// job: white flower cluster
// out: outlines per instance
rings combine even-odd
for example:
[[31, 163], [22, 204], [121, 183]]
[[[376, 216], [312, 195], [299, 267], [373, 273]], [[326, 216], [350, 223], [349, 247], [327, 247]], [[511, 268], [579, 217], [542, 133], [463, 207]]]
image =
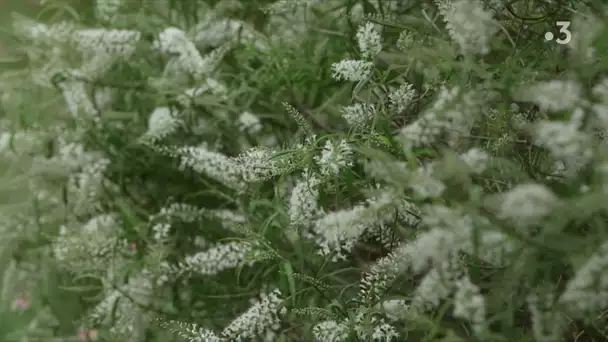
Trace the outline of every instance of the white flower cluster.
[[317, 202], [319, 195], [319, 191], [318, 187], [320, 182], [315, 176], [305, 172], [305, 177], [298, 181], [292, 191], [289, 202], [288, 212], [290, 219], [290, 225], [293, 227], [304, 227], [310, 225], [314, 218], [319, 214], [319, 210]]
[[347, 123], [351, 126], [356, 127], [363, 127], [377, 115], [376, 109], [374, 105], [367, 104], [361, 103], [357, 103], [352, 105], [346, 106], [342, 108], [342, 116]]
[[250, 183], [262, 181], [269, 179], [277, 175], [283, 171], [283, 169], [289, 169], [290, 165], [283, 165], [277, 160], [273, 158], [276, 152], [274, 150], [262, 147], [254, 147], [249, 149], [248, 149], [233, 159], [234, 163], [238, 165], [240, 177], [246, 182]]
[[91, 269], [104, 269], [107, 267], [103, 261], [107, 255], [118, 242], [116, 235], [118, 224], [114, 216], [110, 214], [104, 214], [92, 218], [78, 229], [70, 228], [62, 226], [59, 236], [56, 239], [53, 246], [54, 255], [58, 260], [62, 261], [62, 266], [71, 268], [84, 270]]
[[342, 259], [346, 259], [348, 255], [362, 236], [368, 231], [382, 225], [395, 219], [395, 213], [407, 206], [404, 202], [394, 196], [391, 191], [385, 190], [382, 194], [376, 197], [369, 198], [365, 203], [359, 204], [350, 209], [334, 211], [326, 214], [314, 222], [312, 229], [312, 236], [319, 248], [318, 253], [322, 255], [332, 255], [332, 260], [336, 261]]
[[123, 4], [123, 0], [95, 0], [95, 12], [97, 17], [103, 21], [111, 22], [113, 18], [117, 15]]
[[[142, 313], [141, 306], [145, 306], [149, 305], [153, 289], [148, 272], [144, 269], [142, 272], [130, 277], [126, 284], [105, 284], [108, 288], [103, 299], [87, 314], [83, 322], [88, 326], [105, 326], [109, 328], [108, 332], [114, 335], [129, 336], [133, 336], [137, 328], [137, 319]], [[103, 279], [111, 283], [114, 279]]]
[[88, 95], [86, 86], [84, 82], [76, 80], [67, 80], [58, 84], [58, 86], [61, 90], [64, 97], [65, 103], [70, 113], [76, 118], [83, 117], [95, 117], [100, 114]]
[[579, 166], [584, 165], [593, 157], [593, 152], [592, 145], [593, 137], [585, 132], [579, 130], [583, 123], [584, 114], [580, 108], [573, 112], [569, 122], [553, 121], [544, 120], [538, 123], [535, 128], [534, 135], [535, 143], [548, 149], [557, 160], [561, 160], [565, 162], [567, 166], [577, 169]]
[[439, 198], [446, 188], [445, 184], [441, 181], [437, 179], [432, 176], [432, 169], [430, 164], [429, 166], [425, 167], [424, 166], [419, 168], [413, 172], [409, 172], [410, 181], [409, 186], [415, 195], [421, 198]]
[[534, 337], [537, 342], [548, 342], [561, 340], [563, 333], [563, 328], [566, 323], [562, 313], [554, 307], [555, 299], [555, 291], [545, 286], [537, 289], [533, 289], [533, 292], [528, 295], [526, 299], [531, 318]]
[[364, 303], [373, 303], [377, 302], [388, 288], [390, 287], [397, 276], [406, 271], [410, 263], [409, 259], [410, 246], [406, 244], [400, 244], [386, 256], [377, 261], [361, 279], [359, 285], [360, 289], [357, 297], [359, 302]]
[[528, 86], [515, 92], [517, 99], [521, 101], [531, 102], [539, 106], [539, 109], [554, 112], [572, 109], [578, 105], [580, 101], [582, 92], [581, 86], [576, 81], [568, 80], [550, 80], [552, 81], [541, 82]]
[[285, 312], [285, 308], [282, 305], [283, 300], [281, 291], [277, 289], [270, 292], [261, 294], [259, 300], [253, 301], [251, 307], [228, 324], [219, 335], [211, 330], [201, 327], [196, 324], [171, 321], [168, 323], [178, 327], [171, 329], [190, 342], [210, 342], [249, 341], [257, 338], [266, 341], [272, 341], [276, 340], [276, 330], [280, 327], [281, 317]]
[[559, 299], [559, 302], [563, 304], [571, 310], [573, 314], [579, 315], [586, 312], [593, 312], [608, 307], [608, 242], [604, 242], [592, 256], [583, 264], [577, 268], [575, 275], [567, 284], [565, 289]]
[[389, 99], [391, 107], [395, 114], [404, 112], [406, 108], [410, 105], [414, 98], [416, 94], [415, 88], [413, 90], [413, 85], [408, 83], [404, 83], [398, 88], [389, 93]]
[[353, 164], [352, 160], [353, 152], [351, 147], [346, 140], [342, 139], [338, 144], [336, 144], [329, 140], [327, 140], [321, 155], [314, 158], [320, 169], [320, 173], [324, 176], [333, 176], [338, 175], [341, 170], [352, 166]]
[[196, 80], [202, 80], [212, 72], [227, 51], [228, 46], [220, 46], [204, 57], [200, 53], [192, 41], [187, 36], [185, 32], [177, 28], [171, 27], [161, 32], [157, 41], [155, 41], [155, 46], [161, 51], [177, 56], [170, 63], [168, 67], [173, 67], [186, 73], [193, 76]]
[[185, 267], [189, 270], [205, 275], [215, 275], [225, 270], [235, 268], [245, 263], [246, 263], [246, 258], [253, 250], [253, 245], [248, 242], [230, 242], [223, 244], [218, 244], [206, 250], [187, 257], [185, 260]]
[[558, 203], [558, 199], [549, 189], [542, 185], [538, 184], [521, 184], [507, 192], [502, 194], [502, 199], [498, 214], [501, 218], [509, 220], [518, 225], [524, 226], [537, 223], [541, 219], [550, 214]]
[[373, 70], [374, 64], [371, 60], [381, 51], [382, 47], [380, 34], [375, 29], [373, 23], [365, 23], [359, 27], [357, 34], [357, 43], [363, 59], [359, 60], [346, 59], [332, 65], [332, 69], [333, 77], [337, 80], [344, 80], [354, 82], [362, 81], [370, 76]]
[[472, 172], [477, 174], [481, 173], [487, 168], [488, 162], [489, 157], [487, 153], [482, 150], [478, 148], [473, 148], [464, 153], [459, 157], [465, 162]]
[[470, 277], [466, 276], [456, 281], [456, 287], [457, 289], [454, 298], [454, 316], [468, 321], [472, 323], [475, 330], [478, 333], [485, 329], [486, 316], [485, 299], [481, 294], [478, 286], [472, 283]]
[[241, 213], [225, 209], [214, 209], [200, 208], [189, 204], [177, 202], [173, 202], [168, 205], [161, 208], [157, 214], [149, 216], [149, 222], [152, 227], [157, 227], [163, 230], [177, 220], [183, 222], [191, 223], [206, 219], [217, 221], [226, 229], [230, 231], [238, 231], [237, 227], [246, 223], [246, 217]]
[[238, 117], [238, 126], [241, 131], [246, 131], [252, 134], [256, 134], [260, 132], [263, 127], [260, 122], [259, 118], [250, 112], [245, 111]]
[[347, 59], [333, 64], [332, 67], [333, 77], [337, 80], [343, 80], [353, 82], [358, 82], [367, 79], [372, 73], [374, 64], [370, 61], [362, 60], [355, 60]]
[[81, 29], [74, 31], [71, 40], [76, 50], [81, 52], [84, 63], [76, 72], [79, 79], [88, 80], [99, 78], [110, 71], [115, 62], [123, 61], [131, 57], [136, 50], [137, 45], [141, 37], [140, 31], [126, 30], [100, 29]]
[[96, 28], [97, 29], [83, 29], [75, 31], [71, 39], [75, 44], [77, 49], [84, 54], [84, 56], [92, 57], [99, 54], [108, 55], [124, 59], [128, 59], [133, 53], [141, 37], [140, 31]]
[[176, 333], [181, 337], [190, 342], [221, 342], [224, 340], [218, 336], [212, 331], [206, 328], [200, 326], [194, 323], [188, 323], [173, 321], [169, 321], [174, 325], [178, 327], [171, 330]]
[[262, 181], [270, 178], [280, 173], [285, 169], [289, 169], [290, 165], [284, 165], [272, 158], [276, 153], [268, 148], [256, 147], [247, 150], [235, 157], [229, 157], [217, 152], [210, 151], [206, 146], [202, 145], [197, 147], [182, 147], [175, 150], [168, 150], [168, 153], [179, 157], [181, 161], [180, 166], [183, 170], [187, 167], [191, 168], [195, 171], [206, 175], [234, 190], [243, 191], [247, 188], [247, 183]]
[[51, 46], [54, 45], [60, 45], [69, 43], [76, 26], [71, 22], [62, 22], [49, 25], [29, 20], [18, 20], [14, 25], [17, 32], [27, 38], [34, 41], [35, 44], [42, 44]]
[[473, 118], [471, 113], [467, 113], [467, 106], [463, 105], [456, 105], [455, 101], [461, 94], [460, 88], [451, 88], [453, 89], [442, 88], [436, 100], [431, 107], [421, 115], [418, 119], [401, 130], [400, 135], [406, 149], [409, 149], [432, 144], [443, 134], [448, 135], [448, 142], [453, 143], [461, 135], [467, 134], [471, 128]]
[[354, 320], [354, 329], [359, 339], [365, 341], [384, 341], [389, 342], [394, 341], [399, 338], [399, 334], [396, 330], [394, 326], [385, 322], [384, 318], [369, 314], [367, 310], [359, 309], [356, 314]]
[[400, 32], [396, 45], [397, 49], [403, 52], [408, 52], [411, 47], [415, 41], [415, 40], [414, 36], [410, 30], [404, 30]]
[[18, 156], [22, 154], [33, 153], [40, 151], [43, 141], [37, 132], [27, 131], [17, 131], [13, 132], [9, 131], [5, 131], [0, 134], [0, 153], [4, 156]]
[[375, 26], [372, 22], [367, 22], [359, 28], [356, 34], [356, 38], [358, 45], [360, 51], [363, 58], [367, 60], [372, 59], [381, 52], [382, 48], [382, 39], [379, 32], [375, 30]]
[[459, 252], [478, 255], [482, 260], [498, 265], [504, 264], [505, 253], [512, 253], [518, 245], [500, 232], [492, 230], [481, 230], [475, 231], [474, 227], [484, 222], [484, 220], [477, 222], [462, 212], [442, 206], [433, 205], [426, 208], [423, 222], [430, 230], [420, 233], [413, 241], [403, 243], [392, 251], [389, 255], [378, 260], [361, 279], [358, 302], [364, 305], [377, 303], [398, 276], [408, 270], [415, 274], [426, 273], [416, 289], [409, 305], [400, 305], [392, 311], [391, 316], [400, 319], [418, 315], [420, 311], [432, 308], [452, 294], [455, 294], [454, 314], [471, 322], [475, 328], [481, 331], [486, 327], [484, 299], [479, 293], [475, 285], [470, 283], [458, 257]]
[[313, 334], [318, 342], [341, 342], [346, 340], [349, 334], [350, 330], [349, 326], [344, 323], [340, 323], [333, 320], [328, 320], [317, 323], [313, 328]]
[[232, 321], [222, 332], [222, 336], [230, 341], [242, 341], [249, 340], [256, 337], [261, 337], [268, 341], [274, 339], [276, 334], [275, 331], [280, 327], [280, 316], [285, 313], [285, 309], [282, 305], [282, 293], [278, 290], [274, 290], [270, 292], [262, 294], [260, 300], [255, 303], [245, 312]]
[[[463, 275], [463, 270], [456, 254], [446, 253], [449, 257], [440, 262], [427, 273], [423, 277], [415, 291], [412, 300], [410, 309], [416, 312], [422, 312], [434, 309], [438, 307], [441, 301], [447, 299], [456, 289], [457, 282]], [[461, 309], [457, 306], [463, 304], [456, 304], [454, 309]]]
[[153, 236], [154, 240], [159, 241], [163, 241], [169, 238], [170, 231], [172, 226], [168, 223], [158, 223], [152, 226]]
[[152, 112], [148, 120], [148, 129], [140, 139], [144, 142], [156, 142], [175, 132], [181, 123], [181, 121], [172, 113], [170, 108], [166, 107], [157, 107]]
[[110, 162], [107, 158], [102, 158], [90, 162], [82, 166], [82, 170], [71, 174], [68, 179], [67, 192], [70, 203], [72, 203], [72, 209], [74, 214], [85, 213], [90, 212], [98, 207], [99, 199], [103, 192], [105, 186], [111, 189], [111, 185], [106, 180], [104, 174]]
[[113, 290], [106, 294], [102, 300], [90, 311], [87, 318], [94, 324], [100, 324], [104, 323], [103, 321], [107, 318], [108, 314], [112, 312], [113, 308], [116, 306], [116, 302], [123, 297], [119, 290]]
[[466, 54], [487, 54], [490, 50], [490, 42], [493, 36], [497, 32], [498, 27], [493, 21], [492, 12], [485, 10], [482, 2], [477, 0], [456, 0], [452, 1], [444, 0], [435, 0], [446, 23], [446, 27], [451, 37], [460, 47], [461, 53]]
[[422, 199], [429, 198], [438, 198], [447, 187], [441, 180], [437, 179], [432, 175], [436, 167], [436, 163], [430, 163], [419, 167], [413, 170], [404, 162], [396, 162], [386, 163], [374, 160], [366, 164], [366, 172], [373, 178], [385, 180], [390, 180], [393, 174], [398, 174], [401, 181], [394, 185], [401, 187], [409, 188], [415, 196]]
[[256, 31], [252, 25], [240, 20], [219, 18], [211, 13], [208, 17], [202, 20], [191, 30], [192, 34], [192, 41], [203, 48], [220, 46], [226, 42], [232, 42], [238, 40], [243, 43], [253, 45], [258, 51], [267, 52], [269, 48], [268, 43], [265, 38], [261, 33]]
[[177, 152], [181, 160], [180, 168], [190, 167], [195, 171], [206, 175], [222, 183], [230, 188], [240, 190], [244, 189], [245, 185], [243, 181], [240, 177], [240, 166], [235, 163], [234, 160], [220, 153], [211, 151], [203, 145], [198, 147], [182, 147]]

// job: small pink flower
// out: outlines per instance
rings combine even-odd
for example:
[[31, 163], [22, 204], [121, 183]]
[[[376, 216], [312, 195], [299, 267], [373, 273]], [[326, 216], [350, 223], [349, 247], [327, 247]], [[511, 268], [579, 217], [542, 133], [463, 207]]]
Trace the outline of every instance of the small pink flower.
[[91, 329], [84, 328], [80, 328], [78, 331], [78, 337], [80, 341], [94, 341], [98, 339], [98, 330], [93, 328]]
[[28, 293], [24, 293], [13, 301], [12, 308], [14, 310], [22, 310], [20, 311], [27, 310], [30, 306], [30, 302], [29, 297], [30, 297]]
[[26, 297], [20, 297], [22, 298], [18, 298], [13, 301], [13, 310], [26, 310], [29, 308], [30, 304], [29, 299]]
[[133, 243], [130, 243], [128, 247], [129, 250], [135, 252], [137, 249], [137, 245], [134, 241]]

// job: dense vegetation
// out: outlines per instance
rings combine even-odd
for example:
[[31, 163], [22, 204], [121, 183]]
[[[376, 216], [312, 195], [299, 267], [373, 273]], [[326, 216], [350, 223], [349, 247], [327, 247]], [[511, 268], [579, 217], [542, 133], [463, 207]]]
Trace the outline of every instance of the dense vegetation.
[[602, 1], [546, 0], [329, 0], [86, 0], [46, 0], [26, 12], [15, 13], [2, 38], [0, 137], [0, 341], [433, 341], [576, 342], [608, 340], [608, 151], [603, 137], [608, 125], [608, 82], [607, 9]]

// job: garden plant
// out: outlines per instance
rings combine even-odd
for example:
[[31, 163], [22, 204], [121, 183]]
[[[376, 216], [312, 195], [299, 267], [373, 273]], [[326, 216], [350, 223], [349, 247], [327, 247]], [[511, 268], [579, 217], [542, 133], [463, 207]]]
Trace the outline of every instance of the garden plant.
[[608, 6], [600, 0], [45, 0], [28, 12], [16, 12], [3, 28], [0, 81], [0, 341], [225, 342], [231, 341], [556, 342], [608, 341], [608, 148], [603, 137], [608, 127]]

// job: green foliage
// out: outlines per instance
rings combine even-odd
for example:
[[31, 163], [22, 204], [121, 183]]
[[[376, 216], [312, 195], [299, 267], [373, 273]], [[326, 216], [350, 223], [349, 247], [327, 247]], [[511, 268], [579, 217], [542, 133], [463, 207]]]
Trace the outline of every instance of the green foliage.
[[[605, 341], [606, 277], [600, 274], [599, 287], [577, 292], [571, 289], [605, 271], [606, 221], [606, 145], [596, 134], [608, 128], [608, 90], [601, 94], [607, 68], [605, 5], [599, 1], [313, 1], [163, 1], [115, 0], [81, 1], [49, 0], [33, 13], [16, 14], [6, 43], [12, 53], [2, 62], [0, 130], [0, 218], [0, 281], [0, 341], [79, 339], [111, 341], [367, 341]], [[543, 39], [547, 31], [562, 39], [557, 21], [571, 21], [571, 42], [563, 45]], [[376, 32], [381, 48], [374, 50]], [[359, 63], [351, 71], [345, 62]], [[570, 80], [580, 87], [567, 89]]]

